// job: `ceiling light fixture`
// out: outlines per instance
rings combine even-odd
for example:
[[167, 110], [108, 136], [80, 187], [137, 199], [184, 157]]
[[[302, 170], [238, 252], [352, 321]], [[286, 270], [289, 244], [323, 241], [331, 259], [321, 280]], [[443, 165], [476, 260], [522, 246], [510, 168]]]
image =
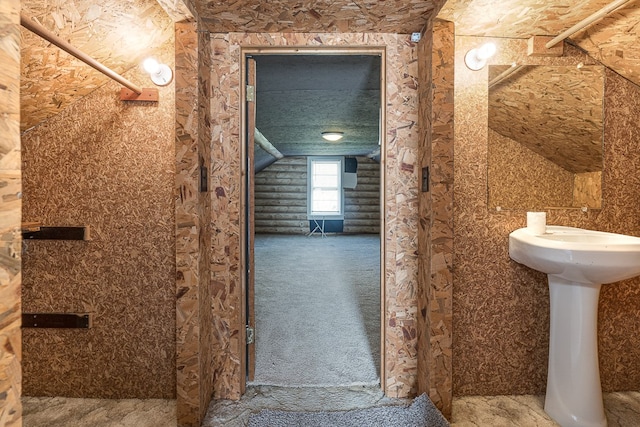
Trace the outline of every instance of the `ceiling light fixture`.
[[487, 59], [494, 55], [497, 49], [494, 43], [487, 43], [479, 48], [475, 48], [468, 51], [464, 58], [466, 66], [470, 69], [476, 71], [480, 70], [486, 65]]
[[149, 73], [151, 79], [153, 83], [159, 86], [165, 86], [169, 84], [173, 79], [173, 73], [171, 69], [168, 65], [159, 63], [158, 61], [152, 58], [147, 58], [143, 63], [143, 67], [146, 72]]
[[335, 142], [343, 138], [344, 134], [343, 132], [322, 132], [322, 136], [325, 140], [333, 142]]

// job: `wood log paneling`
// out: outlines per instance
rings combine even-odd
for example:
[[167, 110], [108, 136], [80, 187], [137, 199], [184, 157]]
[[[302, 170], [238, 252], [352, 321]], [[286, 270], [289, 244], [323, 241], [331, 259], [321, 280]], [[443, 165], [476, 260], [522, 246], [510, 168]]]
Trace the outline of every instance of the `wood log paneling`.
[[355, 189], [345, 189], [344, 194], [345, 200], [344, 233], [380, 233], [380, 165], [372, 160], [364, 157], [358, 157], [357, 180], [357, 185]]
[[[307, 159], [303, 157], [287, 157], [269, 166], [256, 175], [255, 184], [255, 227], [256, 233], [305, 234], [309, 232], [307, 216]], [[380, 165], [367, 158], [358, 157], [358, 183], [356, 189], [344, 189], [345, 204], [344, 233], [379, 233], [380, 209]]]
[[306, 171], [307, 163], [306, 157], [287, 157], [274, 163], [257, 174], [255, 180], [255, 233], [303, 234], [308, 232], [308, 223], [306, 217], [307, 209], [306, 183], [307, 175]]

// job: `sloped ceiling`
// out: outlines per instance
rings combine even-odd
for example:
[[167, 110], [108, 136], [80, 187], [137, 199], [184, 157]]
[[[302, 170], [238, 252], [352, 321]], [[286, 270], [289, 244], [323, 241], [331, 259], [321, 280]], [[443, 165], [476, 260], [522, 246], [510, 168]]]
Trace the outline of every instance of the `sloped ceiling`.
[[[54, 33], [93, 58], [120, 74], [139, 67], [141, 62], [152, 52], [157, 52], [160, 47], [171, 42], [174, 34], [174, 23], [156, 0], [136, 0], [101, 2], [82, 0], [63, 0], [44, 2], [40, 0], [22, 0], [22, 14]], [[107, 77], [26, 29], [21, 28], [22, 41], [21, 54], [21, 130], [26, 130], [57, 114], [77, 100], [111, 80]], [[145, 87], [149, 87], [150, 83], [145, 82]]]
[[[596, 172], [602, 170], [602, 154], [604, 67], [600, 65], [587, 65], [580, 68], [573, 66], [539, 66], [524, 66], [500, 83], [489, 87], [489, 115], [488, 126], [496, 132], [517, 142], [570, 172], [575, 173]], [[501, 73], [507, 66], [489, 66], [489, 81]]]
[[[456, 34], [461, 35], [518, 38], [528, 38], [535, 35], [545, 35], [556, 36], [612, 2], [612, 0], [552, 0], [548, 1], [532, 0], [504, 0], [497, 2], [490, 0], [448, 0], [439, 12], [438, 17], [455, 23]], [[596, 59], [636, 84], [640, 84], [640, 43], [638, 43], [638, 34], [640, 26], [640, 0], [631, 0], [613, 12], [570, 37], [569, 42], [577, 45]]]
[[[268, 140], [276, 143], [278, 149], [284, 156], [309, 155], [366, 155], [378, 149], [379, 135], [381, 58], [377, 56], [351, 55], [336, 56], [332, 55], [269, 55], [255, 57], [257, 64], [257, 109], [256, 126]], [[327, 131], [344, 131], [348, 129], [343, 139], [336, 143], [328, 143], [322, 139], [321, 133]]]
[[[570, 172], [577, 173], [599, 171], [602, 167], [602, 111], [603, 73], [601, 67], [562, 70], [551, 67], [525, 70], [489, 91], [489, 127], [501, 135], [508, 137]], [[440, 11], [438, 17], [454, 22], [457, 35], [484, 37], [501, 37], [529, 39], [533, 35], [556, 36], [609, 4], [613, 0], [560, 0], [550, 1], [528, 0], [502, 0], [498, 7], [491, 0], [449, 0]], [[640, 84], [640, 45], [637, 41], [640, 18], [640, 0], [631, 0], [611, 13], [574, 34], [566, 41], [585, 51], [591, 56], [636, 84]]]
[[[490, 0], [450, 0], [443, 6], [444, 0], [312, 0], [302, 1], [280, 0], [185, 0], [190, 9], [201, 18], [206, 30], [213, 32], [242, 31], [249, 32], [279, 31], [294, 32], [386, 32], [409, 33], [422, 30], [430, 17], [442, 7], [438, 17], [455, 22], [457, 34], [528, 38], [532, 35], [556, 35], [606, 4], [607, 0], [584, 0], [576, 2], [569, 0], [505, 0], [498, 3]], [[148, 52], [169, 41], [173, 33], [173, 22], [164, 9], [188, 10], [178, 0], [115, 0], [107, 2], [92, 0], [22, 0], [23, 12], [110, 68], [121, 74], [135, 70]], [[107, 81], [106, 77], [36, 36], [23, 29], [21, 89], [21, 129], [25, 130], [54, 115]], [[573, 41], [603, 63], [636, 83], [640, 82], [640, 45], [637, 41], [637, 27], [640, 20], [639, 0], [632, 0], [627, 5], [572, 37]]]

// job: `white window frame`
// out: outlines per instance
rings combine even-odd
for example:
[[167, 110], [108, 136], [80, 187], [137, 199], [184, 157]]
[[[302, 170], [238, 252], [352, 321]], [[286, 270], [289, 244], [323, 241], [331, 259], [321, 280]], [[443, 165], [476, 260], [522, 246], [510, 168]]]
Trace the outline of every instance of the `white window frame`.
[[[307, 219], [310, 220], [316, 219], [337, 220], [344, 220], [344, 190], [342, 187], [342, 178], [344, 171], [344, 157], [336, 156], [309, 156], [307, 159]], [[338, 163], [338, 180], [337, 187], [339, 198], [339, 213], [329, 212], [312, 212], [312, 197], [313, 193], [312, 180], [312, 166], [314, 162], [323, 162]]]

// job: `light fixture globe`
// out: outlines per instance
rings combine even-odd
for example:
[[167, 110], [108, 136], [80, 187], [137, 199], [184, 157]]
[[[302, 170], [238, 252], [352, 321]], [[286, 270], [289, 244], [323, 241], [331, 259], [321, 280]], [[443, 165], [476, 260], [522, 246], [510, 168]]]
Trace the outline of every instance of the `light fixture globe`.
[[486, 64], [488, 59], [496, 53], [496, 48], [495, 44], [491, 43], [487, 43], [479, 48], [475, 48], [468, 51], [464, 58], [465, 64], [468, 68], [474, 71], [477, 71], [483, 68]]
[[156, 59], [152, 58], [148, 58], [144, 60], [142, 65], [144, 70], [149, 74], [154, 74], [158, 72], [159, 70], [160, 65]]
[[343, 138], [344, 134], [343, 132], [322, 132], [322, 138], [328, 141], [333, 142], [339, 141], [339, 140]]
[[151, 79], [153, 83], [159, 86], [165, 86], [170, 84], [173, 79], [173, 74], [171, 69], [168, 65], [159, 63], [155, 59], [151, 58], [147, 58], [143, 63], [143, 67], [146, 72], [149, 73]]

